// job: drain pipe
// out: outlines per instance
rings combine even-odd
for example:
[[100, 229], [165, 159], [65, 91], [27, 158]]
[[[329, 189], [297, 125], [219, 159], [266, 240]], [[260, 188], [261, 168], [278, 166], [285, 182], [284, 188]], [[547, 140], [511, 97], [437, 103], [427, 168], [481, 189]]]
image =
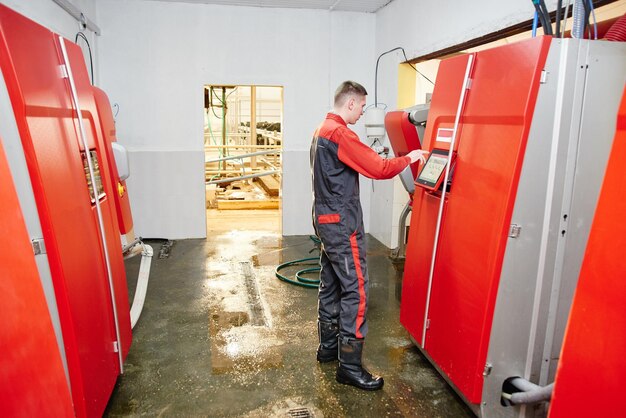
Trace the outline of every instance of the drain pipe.
[[506, 393], [503, 389], [502, 396], [505, 406], [525, 404], [532, 404], [540, 402], [550, 402], [554, 384], [554, 382], [546, 386], [540, 386], [520, 377], [514, 377], [506, 380], [504, 386], [515, 388], [520, 390], [518, 392], [510, 393]]

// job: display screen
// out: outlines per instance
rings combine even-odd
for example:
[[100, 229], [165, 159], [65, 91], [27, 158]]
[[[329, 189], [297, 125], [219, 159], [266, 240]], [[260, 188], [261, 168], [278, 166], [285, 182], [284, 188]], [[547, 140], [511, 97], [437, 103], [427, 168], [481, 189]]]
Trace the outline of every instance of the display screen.
[[447, 151], [435, 149], [431, 153], [428, 159], [419, 174], [416, 180], [418, 184], [435, 189], [442, 177], [447, 165], [448, 159]]

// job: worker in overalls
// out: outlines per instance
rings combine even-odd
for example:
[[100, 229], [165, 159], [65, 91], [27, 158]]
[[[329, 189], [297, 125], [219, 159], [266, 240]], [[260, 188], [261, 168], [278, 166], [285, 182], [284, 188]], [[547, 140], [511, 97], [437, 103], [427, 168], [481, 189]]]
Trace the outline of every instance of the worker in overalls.
[[424, 161], [424, 151], [415, 150], [402, 157], [383, 159], [374, 151], [360, 141], [358, 135], [348, 128], [347, 124], [355, 124], [363, 114], [367, 93], [364, 87], [354, 81], [345, 81], [336, 89], [333, 109], [315, 132], [310, 151], [314, 197], [313, 208], [313, 221], [316, 232], [322, 243], [318, 312], [318, 327], [320, 343], [317, 352], [317, 360], [322, 363], [339, 359], [336, 376], [337, 382], [368, 390], [376, 390], [383, 387], [383, 377], [373, 376], [362, 366], [362, 349], [367, 330], [366, 316], [368, 295], [368, 277], [366, 263], [366, 246], [359, 192], [359, 173], [371, 179], [389, 179], [400, 173], [410, 164], [419, 160]]

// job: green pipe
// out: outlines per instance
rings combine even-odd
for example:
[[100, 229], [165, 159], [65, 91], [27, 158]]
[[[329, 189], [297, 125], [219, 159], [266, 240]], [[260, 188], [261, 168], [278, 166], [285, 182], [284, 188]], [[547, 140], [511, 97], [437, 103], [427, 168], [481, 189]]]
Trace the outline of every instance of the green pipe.
[[[278, 279], [298, 286], [309, 288], [319, 288], [320, 279], [313, 279], [302, 277], [303, 274], [321, 271], [321, 266], [319, 265], [320, 257], [316, 257], [304, 258], [286, 262], [279, 265], [275, 268], [275, 274]], [[310, 267], [297, 271], [295, 275], [296, 280], [291, 279], [279, 273], [281, 269], [294, 265], [308, 262], [309, 261], [318, 261], [318, 267]], [[319, 244], [321, 247], [321, 241], [317, 236], [311, 235], [309, 237], [315, 244]]]
[[280, 270], [286, 267], [298, 264], [305, 262], [314, 260], [319, 262], [319, 257], [311, 257], [309, 258], [304, 258], [286, 262], [279, 265], [275, 268], [275, 274], [277, 278], [288, 283], [296, 285], [303, 287], [312, 288], [319, 288], [319, 279], [308, 279], [300, 276], [303, 274], [313, 272], [317, 272], [321, 271], [321, 267], [312, 267], [297, 271], [295, 276], [296, 280], [291, 279], [279, 273]]

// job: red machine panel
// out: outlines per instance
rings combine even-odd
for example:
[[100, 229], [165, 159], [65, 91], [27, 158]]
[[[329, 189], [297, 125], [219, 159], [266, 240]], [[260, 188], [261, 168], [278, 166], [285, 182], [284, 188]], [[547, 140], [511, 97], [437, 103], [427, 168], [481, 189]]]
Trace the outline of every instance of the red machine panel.
[[[404, 111], [392, 111], [385, 114], [385, 128], [393, 150], [396, 156], [403, 156], [416, 149], [421, 149], [420, 139], [415, 126], [410, 122], [408, 113]], [[413, 173], [413, 179], [418, 175], [418, 163], [415, 163], [410, 166]]]
[[0, 4], [0, 64], [11, 99], [30, 174], [48, 253], [66, 351], [75, 411], [77, 416], [101, 416], [119, 373], [119, 359], [114, 347], [116, 336], [111, 303], [116, 304], [119, 321], [121, 350], [125, 356], [132, 342], [125, 274], [114, 205], [110, 198], [116, 191], [111, 189], [107, 154], [104, 147], [97, 110], [80, 48], [71, 42], [66, 43], [82, 110], [89, 147], [98, 158], [104, 193], [100, 198], [105, 236], [110, 263], [110, 271], [116, 291], [114, 301], [110, 292], [103, 243], [99, 234], [96, 209], [90, 198], [83, 162], [83, 148], [78, 136], [79, 129], [67, 79], [61, 77], [60, 66], [62, 59], [59, 41], [55, 34]]
[[102, 135], [105, 140], [105, 147], [109, 164], [109, 172], [111, 173], [112, 189], [116, 191], [114, 200], [116, 209], [119, 228], [122, 234], [128, 233], [133, 227], [133, 222], [129, 198], [125, 181], [119, 179], [119, 175], [113, 154], [111, 143], [117, 142], [115, 124], [110, 103], [106, 93], [97, 87], [93, 87], [93, 92], [97, 107], [98, 113], [101, 123]]
[[69, 417], [74, 415], [71, 398], [51, 320], [49, 314], [30, 242], [3, 148], [0, 143], [0, 228], [0, 234], [6, 241], [11, 240], [0, 252], [0, 292], [3, 296], [0, 306], [0, 314], [3, 319], [0, 325], [0, 345], [3, 349], [0, 373], [0, 416], [8, 417], [27, 416], [42, 416]]
[[626, 259], [623, 254], [626, 243], [626, 224], [623, 220], [626, 209], [624, 194], [626, 187], [626, 177], [623, 169], [626, 164], [626, 93], [625, 89], [618, 115], [617, 130], [592, 226], [564, 340], [549, 414], [549, 418], [572, 417], [611, 417], [624, 416], [623, 407], [616, 400], [621, 398], [621, 386], [626, 369], [624, 354], [626, 350], [626, 305], [624, 301], [626, 293]]
[[[415, 192], [409, 236], [406, 253], [410, 258], [405, 263], [404, 277], [402, 286], [402, 297], [400, 313], [400, 321], [413, 337], [417, 343], [421, 345], [429, 275], [431, 259], [425, 255], [432, 254], [436, 228], [436, 224], [439, 208], [440, 198], [418, 187]], [[423, 257], [416, 257], [415, 254], [423, 254]], [[410, 232], [419, 230], [419, 234]], [[448, 207], [445, 202], [444, 210]]]
[[[550, 38], [542, 37], [477, 53], [473, 64], [471, 88], [468, 92], [457, 135], [456, 151], [457, 155], [453, 182], [447, 198], [435, 263], [428, 317], [430, 323], [423, 348], [471, 403], [480, 403], [484, 369], [495, 302], [507, 235], [526, 143], [539, 85], [539, 77], [547, 56]], [[410, 231], [404, 277], [400, 320], [417, 341], [421, 343], [423, 327], [427, 291], [433, 247], [432, 233], [437, 221], [439, 197], [423, 190], [416, 193], [416, 209], [412, 215]], [[443, 130], [453, 128], [468, 57], [460, 56], [442, 62], [439, 69], [425, 136], [426, 149], [440, 148], [449, 149], [450, 144]]]

